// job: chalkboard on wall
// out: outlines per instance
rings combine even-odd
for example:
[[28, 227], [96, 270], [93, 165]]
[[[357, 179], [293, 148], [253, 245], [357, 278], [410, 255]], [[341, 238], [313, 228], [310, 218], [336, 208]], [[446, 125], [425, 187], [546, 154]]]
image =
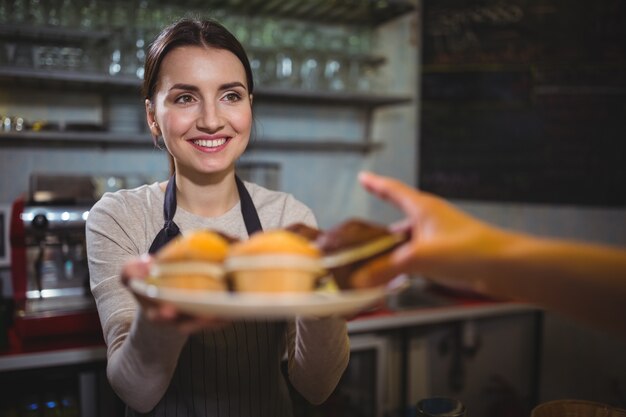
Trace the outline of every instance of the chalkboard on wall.
[[498, 201], [606, 206], [626, 206], [626, 22], [626, 2], [619, 0], [598, 0], [594, 2], [567, 0], [519, 0], [497, 1], [423, 0], [423, 52], [419, 184], [421, 188], [449, 198]]

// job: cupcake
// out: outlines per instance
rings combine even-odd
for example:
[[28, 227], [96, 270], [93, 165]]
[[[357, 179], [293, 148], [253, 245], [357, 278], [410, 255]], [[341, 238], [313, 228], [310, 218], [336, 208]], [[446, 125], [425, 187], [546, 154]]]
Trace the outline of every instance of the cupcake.
[[339, 288], [343, 289], [350, 288], [350, 276], [369, 261], [388, 253], [401, 243], [407, 240], [407, 236], [403, 234], [393, 234], [386, 227], [360, 219], [350, 219], [320, 234], [315, 240], [315, 244], [322, 252], [322, 264], [333, 276]]
[[229, 246], [229, 238], [220, 233], [208, 230], [197, 230], [183, 236], [176, 237], [155, 254], [155, 261], [152, 268], [151, 275], [154, 283], [160, 286], [188, 289], [197, 289], [223, 291], [227, 288], [222, 264], [228, 252]]
[[313, 291], [322, 272], [320, 264], [320, 252], [312, 243], [305, 238], [293, 232], [284, 230], [272, 230], [253, 234], [249, 240], [239, 242], [231, 246], [225, 265], [234, 290], [238, 292], [283, 293], [287, 292], [300, 293]]

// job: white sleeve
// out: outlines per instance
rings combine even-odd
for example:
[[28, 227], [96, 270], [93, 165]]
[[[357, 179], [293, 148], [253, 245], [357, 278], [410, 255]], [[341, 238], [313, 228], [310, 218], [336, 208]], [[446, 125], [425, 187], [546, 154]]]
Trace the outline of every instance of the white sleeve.
[[153, 324], [143, 319], [137, 302], [126, 286], [121, 282], [120, 273], [123, 263], [132, 257], [140, 255], [137, 243], [132, 235], [137, 235], [137, 225], [142, 223], [141, 218], [146, 213], [133, 213], [115, 198], [109, 197], [101, 200], [91, 209], [86, 226], [87, 247], [91, 289], [96, 302], [107, 348], [107, 375], [112, 387], [121, 399], [129, 406], [139, 412], [146, 412], [154, 408], [165, 392], [175, 369], [179, 354], [187, 339], [173, 328]]
[[346, 321], [340, 318], [328, 317], [330, 318], [299, 318], [289, 324], [287, 336], [289, 378], [294, 387], [310, 402], [314, 404], [322, 404], [334, 390], [348, 364], [350, 352]]

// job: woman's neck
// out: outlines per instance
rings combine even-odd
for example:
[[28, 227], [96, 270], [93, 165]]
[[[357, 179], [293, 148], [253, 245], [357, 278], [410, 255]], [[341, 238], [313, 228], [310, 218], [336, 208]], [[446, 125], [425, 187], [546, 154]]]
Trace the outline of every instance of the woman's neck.
[[185, 210], [197, 215], [207, 217], [216, 217], [224, 214], [239, 202], [239, 196], [235, 180], [234, 170], [226, 173], [215, 175], [205, 175], [194, 177], [176, 174], [176, 189], [177, 205]]

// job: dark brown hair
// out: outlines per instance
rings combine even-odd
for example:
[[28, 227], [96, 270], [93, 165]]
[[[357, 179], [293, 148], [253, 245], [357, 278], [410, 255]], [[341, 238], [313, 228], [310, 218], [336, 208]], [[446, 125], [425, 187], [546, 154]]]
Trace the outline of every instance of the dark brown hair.
[[221, 24], [213, 20], [197, 20], [184, 18], [163, 29], [156, 39], [150, 44], [147, 54], [144, 69], [144, 79], [142, 90], [143, 98], [152, 100], [156, 87], [161, 63], [168, 52], [177, 47], [190, 45], [216, 48], [230, 51], [240, 60], [244, 67], [249, 95], [252, 94], [254, 88], [252, 70], [246, 53], [240, 42]]
[[[150, 45], [148, 49], [144, 67], [144, 79], [142, 87], [142, 94], [144, 98], [152, 101], [156, 88], [161, 64], [166, 54], [177, 47], [186, 46], [203, 46], [230, 51], [239, 59], [243, 66], [246, 74], [248, 93], [252, 95], [254, 87], [252, 71], [246, 52], [240, 42], [222, 25], [216, 21], [210, 19], [202, 20], [183, 18], [164, 28], [154, 41]], [[170, 154], [170, 169], [173, 173], [173, 161]], [[154, 138], [154, 143], [158, 146], [158, 138]]]

